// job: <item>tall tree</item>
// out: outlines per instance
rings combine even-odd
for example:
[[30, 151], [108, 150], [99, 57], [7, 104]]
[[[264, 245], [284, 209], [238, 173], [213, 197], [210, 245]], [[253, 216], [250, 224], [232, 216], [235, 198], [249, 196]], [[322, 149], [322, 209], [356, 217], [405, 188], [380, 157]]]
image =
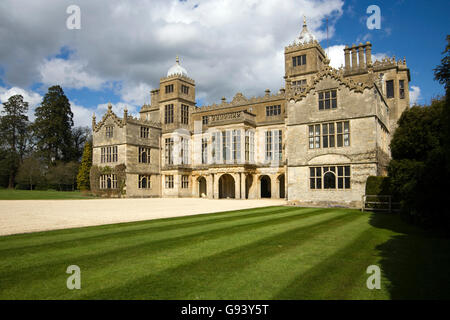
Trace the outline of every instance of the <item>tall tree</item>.
[[73, 115], [68, 98], [65, 95], [63, 89], [59, 86], [51, 86], [48, 90], [40, 106], [36, 109], [35, 113], [36, 117], [34, 125], [34, 132], [36, 136], [38, 152], [45, 158], [48, 163], [60, 160], [67, 162], [75, 159], [76, 155], [74, 154], [72, 130], [73, 124]]
[[92, 144], [89, 140], [85, 144], [82, 158], [81, 163], [77, 177], [77, 183], [78, 189], [82, 191], [86, 190], [90, 190], [90, 170], [92, 166]]
[[72, 131], [73, 140], [74, 156], [74, 160], [79, 161], [81, 158], [83, 154], [86, 142], [91, 139], [92, 139], [91, 134], [91, 129], [88, 127], [75, 127]]
[[14, 95], [9, 98], [7, 102], [3, 103], [4, 107], [0, 121], [0, 134], [2, 138], [0, 143], [5, 152], [5, 157], [2, 162], [2, 167], [6, 168], [9, 172], [8, 188], [14, 188], [15, 178], [23, 156], [26, 150], [27, 132], [29, 125], [28, 118], [26, 114], [28, 110], [28, 103], [24, 101], [22, 95]]
[[435, 70], [435, 79], [444, 85], [446, 91], [445, 106], [444, 111], [442, 116], [444, 125], [443, 126], [444, 144], [446, 167], [447, 179], [450, 178], [450, 35], [447, 35], [447, 44], [445, 49], [443, 53], [445, 56], [441, 59], [441, 63]]

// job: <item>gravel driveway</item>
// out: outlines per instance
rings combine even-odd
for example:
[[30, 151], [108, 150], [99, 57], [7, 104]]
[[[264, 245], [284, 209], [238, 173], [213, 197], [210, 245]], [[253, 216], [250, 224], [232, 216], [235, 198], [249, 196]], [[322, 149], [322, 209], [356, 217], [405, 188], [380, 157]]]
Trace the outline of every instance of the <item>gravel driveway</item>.
[[242, 209], [268, 206], [285, 205], [287, 201], [281, 200], [216, 200], [189, 198], [155, 198], [153, 199], [105, 199], [83, 200], [14, 200], [0, 201], [0, 235], [4, 235], [70, 228], [99, 225], [173, 217]]

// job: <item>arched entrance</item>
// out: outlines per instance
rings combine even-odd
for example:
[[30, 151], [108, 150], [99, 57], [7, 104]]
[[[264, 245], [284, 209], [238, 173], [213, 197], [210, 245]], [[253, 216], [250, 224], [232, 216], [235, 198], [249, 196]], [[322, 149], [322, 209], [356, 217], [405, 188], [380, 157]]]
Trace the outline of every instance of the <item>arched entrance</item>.
[[279, 190], [279, 195], [280, 199], [286, 198], [285, 197], [285, 176], [284, 174], [280, 174], [282, 175], [278, 176]]
[[201, 177], [198, 179], [199, 195], [200, 198], [208, 196], [207, 195], [207, 182], [205, 178], [206, 177]]
[[219, 184], [219, 197], [220, 199], [229, 198], [235, 198], [235, 182], [233, 177], [229, 174], [225, 174], [220, 177], [220, 178], [218, 182]]
[[260, 177], [260, 192], [261, 198], [271, 198], [271, 180], [269, 176], [265, 175]]

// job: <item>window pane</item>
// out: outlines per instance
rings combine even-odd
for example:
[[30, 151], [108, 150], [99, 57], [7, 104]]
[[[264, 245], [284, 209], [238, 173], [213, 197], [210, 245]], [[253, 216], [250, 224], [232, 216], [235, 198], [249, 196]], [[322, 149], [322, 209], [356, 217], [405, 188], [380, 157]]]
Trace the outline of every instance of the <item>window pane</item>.
[[334, 123], [330, 123], [329, 126], [329, 132], [330, 134], [334, 134]]
[[332, 97], [335, 98], [336, 98], [336, 90], [332, 90]]
[[337, 133], [342, 133], [342, 122], [338, 122], [337, 125]]
[[345, 176], [350, 176], [350, 166], [345, 166]]
[[330, 135], [329, 138], [329, 146], [331, 147], [335, 147], [335, 137], [334, 135]]
[[342, 134], [338, 134], [337, 137], [337, 147], [342, 147], [343, 145], [343, 136]]
[[321, 169], [322, 168], [318, 167], [316, 169], [316, 175], [317, 177], [321, 177]]
[[339, 189], [343, 189], [344, 187], [343, 183], [343, 179], [344, 178], [340, 177], [338, 179], [338, 187]]
[[332, 102], [332, 108], [337, 108], [337, 100], [333, 99]]
[[325, 93], [325, 99], [329, 99], [330, 97], [330, 93], [331, 92], [327, 91]]
[[330, 100], [325, 100], [325, 109], [330, 109]]
[[327, 135], [328, 133], [328, 124], [323, 124], [322, 127], [323, 135]]
[[322, 180], [321, 178], [317, 178], [316, 181], [316, 187], [317, 189], [321, 189], [322, 187]]
[[345, 188], [348, 189], [350, 188], [350, 178], [345, 178]]
[[319, 95], [319, 100], [323, 100], [323, 92], [320, 92]]
[[314, 177], [315, 175], [315, 168], [310, 168], [310, 177]]
[[310, 189], [315, 189], [315, 178], [311, 178], [310, 181]]
[[314, 126], [309, 126], [309, 135], [311, 138], [314, 134]]
[[323, 110], [324, 108], [324, 102], [323, 101], [319, 101], [319, 110]]
[[343, 176], [343, 167], [342, 166], [338, 166], [338, 176]]
[[320, 135], [320, 125], [316, 125], [315, 128], [316, 133], [314, 134], [319, 135]]

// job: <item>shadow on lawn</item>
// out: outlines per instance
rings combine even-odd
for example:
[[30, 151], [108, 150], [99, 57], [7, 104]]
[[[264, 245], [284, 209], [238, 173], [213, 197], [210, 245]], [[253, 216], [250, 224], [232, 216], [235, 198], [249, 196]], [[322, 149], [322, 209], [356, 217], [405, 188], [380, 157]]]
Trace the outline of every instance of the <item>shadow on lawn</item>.
[[377, 246], [381, 257], [380, 267], [384, 276], [390, 281], [389, 291], [392, 299], [450, 299], [450, 239], [434, 234], [430, 231], [425, 231], [403, 221], [400, 216], [393, 214], [375, 213], [371, 215], [370, 224], [376, 228], [390, 230], [398, 234], [393, 235], [389, 240]]

